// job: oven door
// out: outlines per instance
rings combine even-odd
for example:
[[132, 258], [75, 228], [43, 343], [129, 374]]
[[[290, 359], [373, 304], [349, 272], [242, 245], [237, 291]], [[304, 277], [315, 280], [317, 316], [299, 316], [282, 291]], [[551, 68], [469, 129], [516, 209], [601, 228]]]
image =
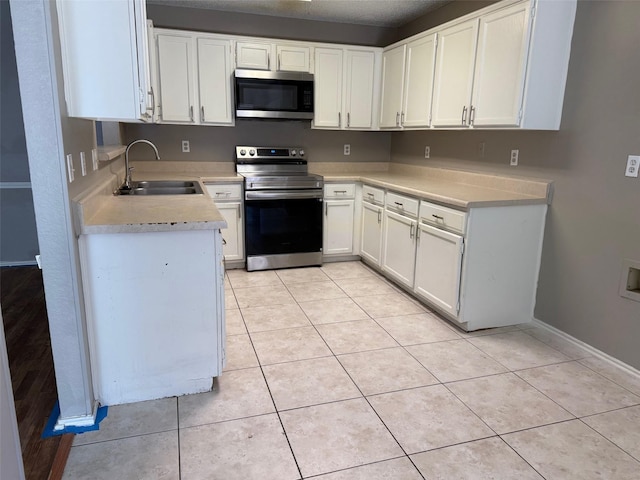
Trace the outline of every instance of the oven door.
[[247, 256], [279, 255], [315, 252], [322, 252], [322, 213], [323, 205], [322, 192], [290, 191], [246, 191], [245, 196], [245, 243]]

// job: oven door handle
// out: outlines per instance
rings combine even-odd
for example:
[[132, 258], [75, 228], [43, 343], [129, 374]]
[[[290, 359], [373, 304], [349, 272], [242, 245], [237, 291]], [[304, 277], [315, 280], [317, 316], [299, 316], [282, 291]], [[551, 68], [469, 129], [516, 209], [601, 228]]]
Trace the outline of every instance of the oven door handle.
[[276, 200], [299, 199], [323, 199], [323, 191], [245, 191], [245, 200]]

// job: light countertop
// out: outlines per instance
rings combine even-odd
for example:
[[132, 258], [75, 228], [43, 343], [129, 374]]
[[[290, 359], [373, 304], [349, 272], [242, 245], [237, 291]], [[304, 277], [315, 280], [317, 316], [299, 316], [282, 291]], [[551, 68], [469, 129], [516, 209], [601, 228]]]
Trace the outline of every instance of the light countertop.
[[[551, 203], [552, 182], [540, 179], [512, 177], [435, 168], [393, 164], [384, 172], [379, 165], [348, 165], [325, 162], [309, 163], [310, 172], [323, 175], [325, 182], [360, 182], [413, 196], [422, 199], [462, 210], [484, 207]], [[75, 200], [77, 231], [82, 234], [219, 229], [228, 226], [206, 191], [203, 195], [135, 196], [114, 196], [112, 193], [119, 181], [114, 177], [105, 180], [101, 186]], [[204, 188], [204, 183], [240, 183], [244, 180], [226, 164], [223, 169], [173, 167], [176, 162], [151, 162], [134, 172], [134, 179], [155, 180], [171, 179], [199, 181]]]

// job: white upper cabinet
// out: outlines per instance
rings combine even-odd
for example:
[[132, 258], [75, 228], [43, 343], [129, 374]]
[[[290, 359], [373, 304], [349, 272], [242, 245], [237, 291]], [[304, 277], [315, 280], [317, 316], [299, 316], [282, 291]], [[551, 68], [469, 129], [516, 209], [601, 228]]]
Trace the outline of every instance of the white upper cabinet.
[[281, 71], [289, 71], [310, 72], [310, 48], [306, 46], [299, 46], [291, 44], [277, 43], [267, 43], [244, 41], [238, 41], [236, 44], [236, 67], [243, 69], [251, 69]]
[[432, 122], [434, 126], [468, 126], [469, 111], [472, 91], [478, 23], [477, 18], [448, 28], [439, 32], [438, 50], [435, 71], [433, 108], [432, 112], [433, 118]]
[[271, 44], [267, 43], [239, 42], [236, 43], [236, 68], [248, 69], [271, 70]]
[[164, 123], [227, 125], [233, 125], [233, 110], [231, 41], [222, 37], [191, 32], [160, 29], [156, 29], [157, 54], [155, 58], [157, 65], [158, 100], [157, 104], [158, 116], [157, 121]]
[[198, 88], [199, 96], [199, 119], [201, 124], [233, 124], [233, 99], [231, 78], [233, 71], [230, 52], [230, 41], [206, 37], [198, 37], [197, 43]]
[[147, 36], [146, 9], [144, 0], [97, 0], [92, 2], [69, 1], [56, 1], [61, 43], [65, 93], [68, 115], [74, 117], [126, 121], [149, 121], [152, 117], [153, 106], [149, 72]]
[[195, 123], [195, 97], [194, 92], [195, 86], [193, 77], [194, 73], [193, 39], [192, 35], [174, 33], [168, 34], [160, 32], [157, 36], [158, 56], [159, 107], [160, 120], [164, 122], [185, 123]]
[[475, 126], [515, 126], [519, 125], [525, 75], [529, 28], [529, 3], [521, 3], [481, 17], [480, 21], [475, 73], [470, 121]]
[[382, 95], [380, 117], [380, 128], [408, 128], [429, 127], [431, 118], [431, 106], [436, 46], [436, 34], [429, 34], [400, 45], [384, 52], [383, 59]]
[[382, 97], [380, 111], [380, 119], [379, 123], [381, 128], [392, 128], [400, 126], [400, 114], [402, 107], [405, 64], [405, 59], [406, 45], [401, 45], [383, 52], [382, 59]]
[[403, 93], [404, 99], [401, 114], [401, 126], [406, 128], [411, 127], [429, 127], [431, 120], [432, 96], [436, 49], [436, 34], [431, 34], [408, 43], [406, 51], [406, 62]]
[[375, 67], [375, 53], [370, 50], [361, 50], [347, 49], [345, 53], [345, 62], [346, 66], [345, 77], [345, 92], [343, 112], [346, 114], [346, 123], [344, 127], [354, 129], [369, 129], [373, 128], [374, 88], [375, 76], [376, 72]]
[[507, 0], [490, 6], [456, 23], [452, 22], [439, 29], [434, 82], [432, 121], [433, 127], [478, 128], [514, 128], [558, 130], [560, 123], [576, 7], [576, 0], [555, 1], [551, 0], [528, 0], [518, 2]]
[[343, 50], [339, 48], [315, 48], [314, 100], [314, 118], [313, 122], [315, 127], [333, 128], [338, 129], [341, 127], [342, 101], [343, 59]]
[[277, 71], [289, 71], [310, 72], [310, 51], [309, 47], [305, 47], [289, 45], [276, 45], [277, 59]]
[[315, 96], [313, 128], [370, 130], [375, 128], [377, 97], [379, 86], [378, 74], [379, 70], [380, 49], [363, 47], [359, 48], [333, 48], [315, 47], [315, 62], [314, 85]]

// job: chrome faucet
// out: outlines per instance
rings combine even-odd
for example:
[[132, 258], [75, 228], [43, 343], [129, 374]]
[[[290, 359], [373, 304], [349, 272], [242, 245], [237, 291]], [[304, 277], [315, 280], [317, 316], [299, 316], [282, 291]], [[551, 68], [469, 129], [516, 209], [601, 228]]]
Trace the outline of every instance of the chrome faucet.
[[130, 148], [135, 144], [140, 143], [145, 143], [151, 146], [154, 151], [156, 156], [156, 160], [161, 160], [156, 146], [151, 142], [145, 139], [141, 139], [130, 142], [127, 146], [125, 152], [125, 182], [123, 188], [129, 190], [127, 189], [131, 189], [131, 185], [132, 177], [131, 173], [134, 168], [129, 166], [129, 158], [128, 156]]

